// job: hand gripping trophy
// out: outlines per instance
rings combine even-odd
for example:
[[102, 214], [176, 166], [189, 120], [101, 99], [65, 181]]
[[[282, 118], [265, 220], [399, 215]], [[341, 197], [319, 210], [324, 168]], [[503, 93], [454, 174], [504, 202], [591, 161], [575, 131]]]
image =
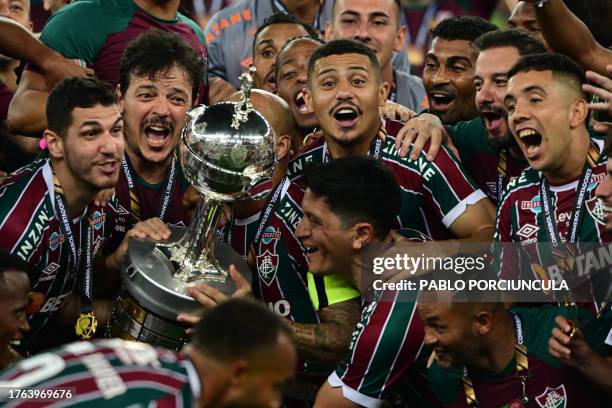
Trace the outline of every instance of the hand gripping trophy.
[[130, 241], [128, 252], [121, 273], [124, 288], [115, 304], [110, 330], [111, 336], [151, 343], [177, 349], [185, 342], [185, 328], [175, 320], [179, 313], [194, 313], [201, 309], [196, 301], [187, 294], [186, 287], [202, 281], [225, 293], [234, 293], [235, 286], [227, 271], [231, 263], [250, 281], [251, 275], [246, 262], [229, 246], [214, 237], [222, 204], [249, 198], [270, 180], [276, 161], [275, 138], [271, 127], [261, 114], [254, 110], [250, 101], [251, 75], [246, 73], [241, 76], [242, 94], [239, 103], [223, 102], [210, 106], [199, 106], [190, 111], [182, 135], [181, 161], [185, 175], [200, 196], [193, 221], [188, 228], [172, 227], [172, 239], [167, 242], [134, 239]]

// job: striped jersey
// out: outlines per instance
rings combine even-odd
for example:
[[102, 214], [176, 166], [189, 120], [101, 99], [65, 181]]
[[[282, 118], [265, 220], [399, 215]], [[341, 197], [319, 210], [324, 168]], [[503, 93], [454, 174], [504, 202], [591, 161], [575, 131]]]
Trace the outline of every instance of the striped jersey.
[[[274, 206], [272, 214], [263, 227], [259, 242], [251, 249], [259, 224], [261, 212], [245, 219], [238, 219], [226, 223], [221, 235], [221, 239], [227, 239], [228, 233], [231, 237], [231, 245], [242, 257], [247, 257], [253, 273], [252, 289], [254, 296], [266, 304], [271, 311], [284, 318], [300, 323], [319, 323], [318, 314], [310, 298], [307, 279], [308, 265], [303, 247], [295, 235], [295, 231], [303, 216], [301, 205], [304, 192], [299, 186], [285, 178], [280, 193], [280, 197]], [[309, 371], [311, 364], [302, 361], [301, 370]], [[231, 227], [231, 233], [227, 230]]]
[[[27, 312], [31, 329], [24, 337], [21, 343], [21, 349], [27, 350], [28, 345], [52, 314], [59, 309], [64, 299], [70, 295], [78, 286], [77, 266], [72, 264], [69, 243], [62, 231], [55, 209], [55, 196], [52, 170], [48, 159], [40, 158], [19, 170], [3, 181], [0, 191], [0, 247], [18, 256], [28, 263], [31, 269], [29, 277], [31, 285], [30, 302]], [[92, 230], [92, 259], [107, 239], [111, 236], [116, 215], [116, 202], [112, 200], [106, 208], [90, 206], [77, 218], [72, 220], [75, 240], [78, 247], [82, 234], [87, 233], [80, 228], [82, 217], [87, 217]], [[85, 262], [85, 255], [80, 255], [81, 262]]]
[[[541, 250], [535, 243], [549, 241], [546, 230], [540, 195], [541, 173], [528, 167], [520, 176], [509, 184], [498, 207], [494, 242], [518, 242], [525, 250], [521, 255], [526, 253], [534, 278], [541, 269], [533, 265], [549, 266], [554, 263], [549, 250]], [[606, 177], [606, 153], [601, 153], [597, 161], [588, 184], [580, 227], [575, 242], [585, 243], [610, 242], [610, 234], [605, 231], [602, 203], [595, 195], [596, 186]], [[579, 180], [559, 186], [550, 186], [552, 209], [561, 240], [566, 241], [572, 216]], [[499, 276], [508, 279], [516, 278], [519, 271], [519, 253], [511, 252], [510, 248], [504, 245], [496, 253], [496, 265]], [[593, 138], [594, 143], [602, 150], [604, 140]], [[554, 277], [554, 273], [548, 268], [548, 275]]]
[[[522, 386], [516, 374], [516, 364], [515, 353], [502, 372], [497, 373], [480, 370], [468, 370], [468, 374], [473, 384], [476, 398], [480, 407], [503, 408], [566, 408], [583, 407], [596, 408], [609, 406], [609, 397], [586, 378], [581, 373], [550, 355], [548, 345], [552, 330], [557, 326], [554, 320], [557, 315], [576, 321], [588, 321], [580, 329], [592, 350], [604, 357], [609, 356], [611, 347], [603, 342], [610, 330], [612, 316], [608, 313], [603, 314], [600, 319], [593, 320], [589, 312], [583, 309], [545, 306], [538, 308], [518, 308], [512, 309], [521, 319], [523, 341], [527, 349], [529, 377], [526, 382], [526, 393], [529, 399], [529, 404], [522, 404]], [[444, 407], [449, 408], [468, 408], [460, 368], [444, 369], [434, 362], [428, 370], [428, 376], [433, 390]]]
[[[340, 363], [327, 380], [332, 387], [342, 387], [344, 398], [365, 407], [379, 407], [390, 394], [393, 386], [401, 379], [410, 378], [409, 384], [418, 394], [426, 394], [427, 386], [422, 374], [425, 367], [424, 361], [427, 357], [426, 353], [422, 352], [424, 333], [423, 323], [416, 311], [416, 303], [397, 298], [404, 294], [398, 292], [384, 294], [384, 300], [364, 303], [360, 320], [353, 332], [349, 349]], [[409, 394], [406, 389], [402, 394]], [[406, 383], [402, 382], [402, 388]], [[420, 397], [427, 399], [425, 395]], [[415, 398], [414, 393], [411, 399]]]
[[[384, 138], [381, 157], [382, 163], [392, 171], [401, 189], [402, 205], [396, 224], [397, 229], [409, 228], [416, 229], [437, 240], [453, 238], [453, 234], [447, 229], [466, 211], [466, 207], [486, 197], [470, 177], [452, 152], [443, 146], [434, 161], [430, 162], [426, 159], [428, 144], [416, 160], [410, 160], [409, 154], [404, 158], [400, 157], [399, 150], [394, 147], [395, 137], [403, 125], [401, 122], [386, 119], [378, 136]], [[320, 138], [309, 145], [290, 161], [288, 168], [288, 177], [300, 185], [304, 168], [308, 162], [320, 163], [326, 161], [329, 156], [324, 138]]]
[[[147, 344], [116, 339], [76, 342], [64, 346], [52, 352], [47, 352], [24, 360], [0, 373], [0, 401], [6, 402], [5, 408], [48, 407], [52, 406], [93, 408], [100, 407], [121, 407], [178, 408], [195, 406], [200, 394], [200, 380], [191, 362], [178, 353], [162, 348], [155, 348]], [[27, 400], [11, 400], [6, 394], [10, 388], [50, 390], [66, 390], [62, 398], [39, 398], [35, 402]]]
[[[114, 252], [119, 247], [127, 232], [134, 225], [130, 212], [132, 202], [130, 197], [131, 193], [125, 172], [122, 166], [117, 186], [115, 188], [115, 194], [118, 204], [118, 211], [112, 240], [108, 241], [104, 248], [106, 254]], [[141, 221], [160, 216], [160, 204], [164, 196], [165, 180], [156, 184], [151, 184], [147, 182], [134, 171], [132, 176], [139, 207]], [[177, 161], [176, 168], [177, 173], [163, 221], [169, 225], [186, 227], [187, 215], [183, 203], [183, 196], [190, 184], [186, 180], [179, 161]]]
[[308, 266], [303, 247], [295, 235], [295, 231], [303, 216], [301, 205], [304, 192], [299, 186], [285, 178], [282, 182], [280, 197], [274, 206], [272, 214], [262, 228], [261, 237], [251, 254], [249, 249], [259, 228], [260, 212], [246, 219], [239, 219], [226, 223], [222, 238], [226, 237], [228, 233], [227, 228], [233, 224], [231, 235], [231, 246], [243, 256], [247, 255], [253, 272], [253, 294], [278, 315], [300, 323], [319, 323], [318, 316], [308, 294], [307, 276]]
[[498, 192], [500, 171], [503, 171], [501, 187], [504, 188], [509, 182], [519, 176], [523, 170], [529, 166], [528, 162], [524, 159], [517, 159], [512, 154], [505, 152], [502, 160], [502, 154], [491, 147], [488, 142], [488, 135], [481, 119], [477, 118], [469, 121], [463, 121], [447, 128], [451, 138], [461, 157], [463, 165], [482, 191], [497, 205], [501, 192]]

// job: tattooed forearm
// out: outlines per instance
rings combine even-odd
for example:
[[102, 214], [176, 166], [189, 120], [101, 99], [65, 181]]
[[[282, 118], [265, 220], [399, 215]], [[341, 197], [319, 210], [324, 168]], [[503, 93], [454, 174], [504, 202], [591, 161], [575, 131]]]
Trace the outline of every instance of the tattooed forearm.
[[329, 306], [319, 312], [321, 324], [306, 324], [289, 322], [298, 350], [303, 358], [309, 359], [333, 366], [339, 361], [348, 347], [352, 333], [359, 318], [361, 309], [358, 300], [354, 299]]

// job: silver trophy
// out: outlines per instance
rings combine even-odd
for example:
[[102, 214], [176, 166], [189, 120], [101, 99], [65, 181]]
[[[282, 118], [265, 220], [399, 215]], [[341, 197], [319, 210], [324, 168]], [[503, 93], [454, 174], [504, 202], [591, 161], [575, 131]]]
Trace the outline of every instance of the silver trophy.
[[116, 302], [110, 332], [110, 336], [142, 341], [177, 349], [185, 342], [185, 328], [175, 320], [179, 313], [198, 313], [202, 309], [187, 292], [187, 287], [203, 282], [227, 294], [234, 293], [235, 285], [228, 272], [229, 265], [234, 265], [250, 282], [251, 274], [245, 261], [229, 246], [214, 237], [223, 204], [250, 198], [269, 183], [276, 163], [276, 150], [273, 130], [263, 116], [253, 109], [249, 98], [252, 81], [250, 74], [242, 74], [242, 96], [238, 103], [224, 102], [209, 106], [200, 106], [190, 111], [182, 135], [182, 167], [187, 179], [200, 195], [193, 221], [188, 228], [172, 227], [172, 238], [165, 242], [131, 239], [122, 271], [123, 290]]

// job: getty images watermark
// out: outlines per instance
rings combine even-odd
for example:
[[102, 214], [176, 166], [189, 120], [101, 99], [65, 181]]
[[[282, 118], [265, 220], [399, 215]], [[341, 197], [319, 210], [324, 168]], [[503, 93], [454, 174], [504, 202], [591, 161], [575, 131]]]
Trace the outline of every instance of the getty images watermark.
[[[611, 299], [612, 265], [612, 244], [582, 243], [575, 246], [564, 246], [554, 247], [547, 243], [524, 245], [507, 243], [495, 244], [462, 244], [454, 242], [413, 242], [402, 241], [392, 244], [371, 244], [364, 251], [362, 262], [362, 291], [369, 297], [378, 299], [382, 293], [402, 291], [413, 295], [419, 291], [451, 293], [449, 301], [497, 300], [519, 302], [607, 302]], [[414, 296], [406, 296], [405, 300], [414, 300]]]

